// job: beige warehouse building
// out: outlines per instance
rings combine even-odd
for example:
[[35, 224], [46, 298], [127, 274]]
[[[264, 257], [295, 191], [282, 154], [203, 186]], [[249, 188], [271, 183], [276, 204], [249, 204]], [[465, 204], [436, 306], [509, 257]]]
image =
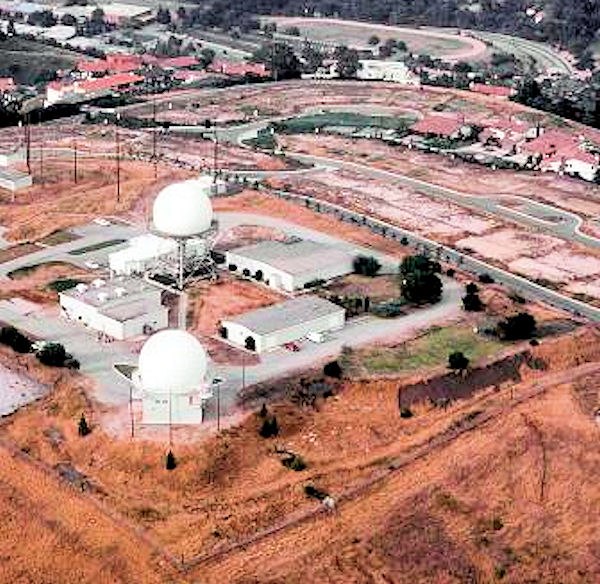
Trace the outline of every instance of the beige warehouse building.
[[345, 309], [329, 301], [317, 296], [310, 295], [295, 298], [279, 304], [249, 312], [230, 320], [223, 320], [221, 324], [220, 333], [222, 337], [237, 346], [259, 353], [274, 349], [288, 343], [300, 340], [311, 334], [325, 333], [341, 329], [345, 323]]
[[234, 249], [226, 252], [225, 263], [232, 272], [260, 281], [275, 289], [290, 293], [303, 289], [306, 285], [319, 280], [327, 281], [353, 272], [354, 257], [346, 252], [335, 247], [308, 240], [294, 239], [286, 242], [266, 241]]

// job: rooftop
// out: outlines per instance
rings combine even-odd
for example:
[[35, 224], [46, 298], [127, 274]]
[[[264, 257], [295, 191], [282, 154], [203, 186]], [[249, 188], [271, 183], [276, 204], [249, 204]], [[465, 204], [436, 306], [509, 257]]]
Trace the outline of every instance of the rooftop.
[[302, 323], [345, 311], [342, 307], [320, 297], [311, 295], [296, 298], [275, 305], [249, 312], [224, 322], [230, 322], [244, 327], [257, 334], [267, 334], [287, 329]]
[[328, 245], [308, 240], [301, 240], [295, 239], [288, 242], [272, 241], [266, 241], [237, 248], [230, 250], [230, 253], [249, 259], [262, 262], [289, 274], [298, 275], [313, 271], [315, 267], [350, 262], [351, 256], [344, 251]]
[[433, 134], [441, 136], [451, 136], [460, 130], [465, 124], [465, 123], [462, 117], [455, 116], [433, 115], [426, 115], [424, 118], [418, 121], [410, 128], [413, 132], [425, 134]]
[[79, 284], [73, 288], [62, 292], [61, 295], [74, 298], [86, 304], [102, 309], [103, 314], [122, 306], [133, 306], [142, 301], [148, 300], [151, 296], [155, 296], [159, 289], [143, 281], [129, 278], [115, 278], [109, 281], [98, 278], [90, 284]]

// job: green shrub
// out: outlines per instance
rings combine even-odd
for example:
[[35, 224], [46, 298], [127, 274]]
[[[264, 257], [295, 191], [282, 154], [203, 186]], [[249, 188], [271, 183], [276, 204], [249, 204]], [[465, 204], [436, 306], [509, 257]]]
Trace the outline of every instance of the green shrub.
[[282, 465], [291, 470], [298, 472], [304, 471], [307, 467], [305, 462], [301, 456], [294, 454], [286, 457], [282, 460]]
[[166, 470], [173, 470], [176, 468], [177, 464], [176, 458], [171, 450], [168, 451], [166, 458], [166, 462], [165, 464]]
[[49, 343], [42, 348], [36, 355], [40, 362], [45, 365], [55, 367], [64, 367], [68, 359], [72, 359], [72, 356], [67, 353], [63, 345], [59, 343]]
[[90, 434], [91, 433], [91, 429], [88, 424], [84, 414], [82, 414], [79, 421], [78, 426], [78, 432], [79, 436], [84, 437]]
[[5, 326], [0, 329], [0, 343], [8, 346], [18, 353], [27, 353], [31, 352], [32, 346], [32, 342], [24, 335], [14, 327], [10, 326]]
[[404, 314], [404, 309], [406, 306], [406, 301], [399, 299], [370, 305], [370, 312], [378, 317], [387, 318], [393, 318]]
[[326, 364], [323, 369], [323, 372], [325, 376], [337, 379], [341, 379], [343, 372], [341, 367], [338, 361], [332, 361]]
[[469, 364], [469, 360], [461, 351], [457, 351], [450, 354], [448, 360], [448, 367], [455, 371], [462, 371], [466, 370]]
[[354, 273], [370, 277], [374, 277], [378, 273], [381, 268], [381, 263], [377, 259], [372, 256], [368, 256], [358, 255], [354, 260], [353, 265]]
[[400, 417], [404, 419], [412, 418], [414, 414], [413, 413], [410, 408], [406, 407], [402, 407], [400, 411]]
[[310, 498], [314, 498], [321, 501], [330, 495], [323, 490], [319, 489], [313, 485], [305, 485], [304, 490], [305, 494]]
[[264, 438], [269, 438], [277, 436], [279, 433], [279, 428], [277, 420], [275, 416], [271, 415], [266, 417], [263, 421], [259, 431], [259, 435]]

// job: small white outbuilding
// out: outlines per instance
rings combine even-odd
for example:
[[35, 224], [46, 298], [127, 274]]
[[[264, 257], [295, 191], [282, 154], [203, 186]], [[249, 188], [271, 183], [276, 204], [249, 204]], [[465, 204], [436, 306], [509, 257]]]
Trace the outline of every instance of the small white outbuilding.
[[200, 424], [203, 419], [203, 403], [211, 397], [210, 385], [207, 381], [208, 357], [203, 347], [197, 338], [183, 330], [169, 329], [154, 334], [143, 346], [139, 356], [138, 369], [133, 374], [132, 380], [135, 386], [142, 394], [142, 422], [146, 424]]
[[249, 312], [229, 320], [222, 320], [219, 334], [228, 341], [245, 349], [261, 353], [304, 338], [312, 334], [324, 333], [342, 329], [345, 323], [345, 309], [325, 299], [311, 295], [291, 299], [279, 304]]

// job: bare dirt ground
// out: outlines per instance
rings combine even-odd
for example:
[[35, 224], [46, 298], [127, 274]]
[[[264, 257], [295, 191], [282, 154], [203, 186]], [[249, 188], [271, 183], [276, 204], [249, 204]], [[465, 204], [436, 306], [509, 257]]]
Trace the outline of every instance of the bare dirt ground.
[[47, 286], [57, 280], [68, 278], [84, 282], [89, 281], [94, 277], [92, 273], [75, 265], [62, 262], [54, 262], [36, 267], [3, 283], [0, 292], [0, 298], [5, 299], [17, 296], [39, 304], [50, 304], [55, 305], [58, 299], [58, 294]]
[[189, 290], [188, 297], [188, 322], [190, 329], [198, 334], [207, 336], [214, 335], [218, 329], [218, 323], [223, 319], [230, 318], [255, 309], [270, 305], [282, 300], [283, 296], [265, 286], [260, 286], [253, 282], [240, 280], [221, 272], [218, 283], [197, 283]]
[[15, 203], [6, 201], [0, 204], [0, 224], [9, 226], [5, 238], [14, 241], [27, 241], [41, 238], [57, 230], [83, 224], [99, 216], [126, 215], [135, 211], [142, 200], [151, 201], [163, 186], [176, 180], [191, 177], [189, 171], [161, 166], [158, 182], [154, 178], [153, 166], [147, 163], [121, 160], [121, 200], [117, 202], [116, 175], [116, 161], [102, 158], [80, 160], [78, 166], [78, 183], [74, 182], [71, 162], [63, 160], [50, 160], [45, 163], [44, 181], [18, 192]]
[[[97, 412], [83, 397], [80, 378], [57, 374], [29, 362], [29, 375], [56, 382], [54, 394], [16, 414], [0, 428], [0, 436], [48, 467], [75, 469], [80, 475], [69, 473], [71, 487], [59, 486], [49, 470], [40, 478], [30, 457], [17, 469], [13, 458], [4, 457], [0, 469], [4, 482], [25, 493], [36, 503], [34, 520], [27, 524], [33, 537], [39, 521], [45, 522], [42, 544], [49, 554], [59, 545], [61, 553], [50, 567], [45, 554], [26, 553], [27, 547], [11, 548], [1, 568], [13, 575], [18, 565], [32, 575], [46, 569], [51, 581], [74, 581], [61, 575], [75, 561], [80, 582], [104, 581], [97, 573], [85, 572], [107, 548], [102, 538], [111, 536], [112, 559], [103, 566], [115, 582], [133, 581], [129, 570], [140, 569], [138, 581], [172, 581], [146, 550], [152, 541], [188, 563], [188, 571], [179, 575], [180, 581], [233, 582], [354, 582], [377, 578], [392, 582], [437, 581], [441, 582], [492, 581], [501, 570], [513, 581], [551, 581], [568, 572], [572, 582], [594, 582], [600, 573], [600, 565], [595, 541], [599, 496], [594, 470], [598, 465], [597, 428], [580, 403], [588, 371], [599, 370], [598, 331], [586, 330], [532, 349], [535, 366], [521, 366], [521, 381], [496, 391], [492, 388], [443, 409], [418, 406], [412, 419], [398, 418], [397, 389], [400, 381], [345, 381], [335, 397], [319, 403], [317, 410], [286, 403], [270, 407], [279, 420], [280, 435], [272, 441], [258, 437], [259, 420], [253, 416], [220, 434], [196, 444], [187, 441], [174, 445], [179, 467], [170, 474], [162, 468], [164, 448], [148, 442], [112, 441], [94, 422]], [[305, 497], [302, 487], [310, 483], [332, 494], [338, 502], [335, 514], [313, 513], [320, 505]], [[218, 550], [277, 525], [283, 530], [195, 564], [195, 555]], [[309, 469], [298, 474], [284, 467], [275, 446], [301, 454]], [[92, 422], [94, 432], [83, 440], [76, 435], [76, 421], [83, 410]], [[147, 536], [106, 523], [105, 509], [117, 514], [124, 526], [132, 523], [143, 529]], [[21, 541], [23, 526], [5, 521], [3, 530], [8, 540]], [[90, 512], [88, 498], [98, 501], [98, 508]], [[83, 497], [79, 491], [82, 479], [86, 485]], [[487, 421], [466, 432], [479, 419]], [[58, 496], [66, 505], [53, 504]]]

